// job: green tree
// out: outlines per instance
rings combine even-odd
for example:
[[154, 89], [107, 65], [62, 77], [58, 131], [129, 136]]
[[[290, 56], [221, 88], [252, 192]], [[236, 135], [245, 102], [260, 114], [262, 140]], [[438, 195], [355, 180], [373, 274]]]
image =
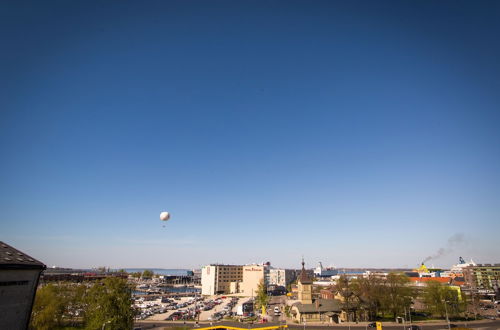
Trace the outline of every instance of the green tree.
[[344, 275], [341, 275], [337, 281], [336, 286], [335, 284], [334, 290], [340, 295], [342, 303], [342, 310], [346, 313], [347, 317], [347, 321], [357, 321], [357, 313], [360, 306], [360, 302], [359, 297], [356, 296], [352, 282]]
[[268, 305], [269, 301], [269, 297], [267, 294], [267, 289], [265, 285], [263, 280], [261, 280], [258, 285], [257, 291], [256, 294], [255, 303], [257, 308], [262, 309], [262, 307], [266, 307]]
[[104, 325], [109, 329], [130, 329], [133, 324], [134, 311], [131, 305], [131, 289], [125, 280], [120, 278], [111, 277], [96, 283], [90, 289], [86, 297], [86, 304], [85, 321], [87, 329], [101, 329]]
[[428, 311], [434, 315], [437, 315], [443, 318], [445, 314], [445, 310], [443, 302], [443, 287], [440, 282], [434, 281], [429, 281], [425, 287], [423, 296], [426, 307]]
[[53, 284], [49, 284], [42, 287], [39, 287], [36, 293], [34, 305], [32, 310], [31, 323], [31, 327], [35, 329], [46, 330], [58, 328], [62, 326], [62, 321], [65, 309], [66, 301], [59, 286]]
[[357, 278], [352, 280], [352, 289], [355, 295], [359, 298], [360, 304], [363, 308], [366, 313], [365, 318], [368, 320], [374, 320], [376, 317], [380, 309], [383, 292], [382, 280], [378, 277], [371, 275], [367, 277]]
[[147, 269], [143, 271], [142, 276], [144, 278], [152, 278], [154, 276], [154, 272], [150, 270], [147, 270]]
[[466, 301], [465, 296], [460, 296], [458, 291], [436, 281], [429, 281], [424, 291], [423, 296], [427, 310], [434, 315], [444, 318], [447, 312], [449, 317], [455, 317], [465, 310], [466, 306]]
[[394, 318], [399, 315], [405, 315], [405, 310], [409, 311], [410, 306], [415, 293], [413, 289], [409, 285], [410, 282], [408, 277], [404, 274], [390, 273], [383, 283], [383, 291], [382, 289], [383, 298], [381, 301], [381, 305], [385, 312], [391, 313]]

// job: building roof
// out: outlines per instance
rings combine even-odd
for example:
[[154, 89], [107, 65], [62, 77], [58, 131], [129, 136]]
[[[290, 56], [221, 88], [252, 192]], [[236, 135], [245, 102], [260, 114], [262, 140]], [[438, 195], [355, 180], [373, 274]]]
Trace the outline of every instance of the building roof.
[[333, 312], [341, 312], [341, 304], [339, 300], [335, 299], [317, 299], [311, 304], [303, 304], [299, 302], [292, 305], [297, 308], [300, 313], [317, 313], [322, 312], [320, 313]]
[[421, 277], [415, 278], [411, 277], [410, 280], [410, 281], [419, 282], [428, 282], [433, 281], [443, 283], [450, 283], [452, 279], [449, 277]]
[[303, 259], [302, 262], [302, 268], [298, 279], [301, 284], [312, 284], [312, 281], [307, 274], [307, 273], [305, 269], [305, 263]]
[[0, 269], [39, 269], [43, 270], [47, 267], [41, 262], [29, 256], [7, 244], [1, 241], [0, 242]]
[[465, 284], [463, 278], [458, 277], [454, 278], [450, 277], [420, 277], [422, 278], [409, 277], [410, 281], [424, 283], [433, 281], [442, 283], [447, 284], [461, 285]]

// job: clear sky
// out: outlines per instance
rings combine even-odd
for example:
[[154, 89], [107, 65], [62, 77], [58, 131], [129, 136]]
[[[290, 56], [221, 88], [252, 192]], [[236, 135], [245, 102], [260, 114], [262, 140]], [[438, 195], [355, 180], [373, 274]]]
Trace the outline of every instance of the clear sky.
[[[495, 1], [452, 1], [105, 1], [3, 1], [0, 5], [0, 239], [51, 266], [85, 267], [89, 266], [187, 268], [214, 262], [238, 264], [269, 261], [275, 266], [299, 267], [302, 255], [310, 268], [319, 262], [340, 267], [413, 267], [442, 248], [447, 252], [427, 263], [447, 267], [462, 257], [480, 262], [500, 262], [500, 3]], [[161, 210], [171, 211], [172, 217], [164, 229], [158, 217]]]

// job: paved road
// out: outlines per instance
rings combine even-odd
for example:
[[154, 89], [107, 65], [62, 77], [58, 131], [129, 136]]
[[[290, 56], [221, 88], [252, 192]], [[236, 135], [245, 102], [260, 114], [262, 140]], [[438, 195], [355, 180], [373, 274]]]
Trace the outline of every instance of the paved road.
[[[306, 325], [305, 330], [369, 330], [374, 328], [366, 328], [366, 325], [340, 325], [336, 324], [327, 326]], [[142, 329], [151, 329], [155, 328], [159, 329], [182, 326], [183, 322], [169, 322], [140, 321], [135, 323], [135, 327], [142, 327]], [[496, 320], [494, 321], [470, 322], [467, 324], [468, 328], [480, 330], [500, 330], [500, 320]], [[257, 329], [260, 327], [274, 326], [272, 325], [279, 325], [275, 323], [257, 324], [251, 325], [244, 323], [219, 322], [212, 324], [215, 326], [219, 326], [224, 327], [224, 325], [250, 329]], [[448, 329], [445, 323], [429, 325], [430, 324], [422, 325], [416, 322], [416, 324], [420, 325], [422, 330], [446, 330]], [[403, 325], [389, 324], [383, 324], [383, 329], [388, 329], [395, 330], [399, 329], [404, 330]], [[288, 328], [292, 330], [304, 330], [304, 325], [293, 325], [289, 324]], [[209, 327], [210, 323], [201, 322], [200, 327]], [[185, 325], [189, 328], [193, 328], [195, 323], [189, 322]], [[465, 326], [461, 321], [454, 324], [461, 326]]]
[[[351, 325], [350, 327], [345, 325], [336, 325], [324, 327], [318, 326], [310, 326], [310, 327], [306, 325], [306, 330], [311, 330], [318, 329], [325, 330], [328, 328], [334, 330], [358, 330], [375, 329], [373, 328], [367, 328], [366, 325], [361, 326], [359, 325]], [[467, 326], [469, 328], [481, 330], [500, 330], [500, 321], [496, 321], [477, 323], [468, 323]], [[447, 330], [448, 328], [446, 324], [430, 325], [423, 325], [417, 323], [421, 328], [423, 330]], [[383, 325], [383, 329], [388, 329], [395, 330], [399, 329], [403, 330], [404, 329], [403, 325]], [[289, 329], [298, 330], [302, 330], [305, 328], [303, 326], [295, 325], [288, 325]], [[464, 326], [464, 324], [460, 322], [456, 323], [453, 323], [459, 326]]]

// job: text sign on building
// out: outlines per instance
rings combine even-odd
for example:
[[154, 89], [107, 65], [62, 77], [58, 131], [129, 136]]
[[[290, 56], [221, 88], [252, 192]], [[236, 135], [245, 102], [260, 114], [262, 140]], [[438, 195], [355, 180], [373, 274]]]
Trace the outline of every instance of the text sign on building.
[[262, 269], [252, 267], [250, 268], [246, 268], [243, 270], [248, 271], [262, 271]]

